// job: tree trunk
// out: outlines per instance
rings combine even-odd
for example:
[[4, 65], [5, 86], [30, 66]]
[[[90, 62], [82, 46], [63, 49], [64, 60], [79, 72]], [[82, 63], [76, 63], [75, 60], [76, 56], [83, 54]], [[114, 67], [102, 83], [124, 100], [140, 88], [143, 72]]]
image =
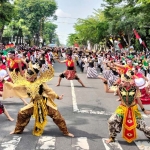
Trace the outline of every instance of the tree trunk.
[[2, 26], [2, 28], [0, 30], [0, 43], [2, 43], [2, 37], [4, 29], [4, 26]]
[[129, 47], [131, 46], [131, 34], [129, 33], [127, 34]]
[[18, 36], [17, 34], [16, 45], [18, 45]]

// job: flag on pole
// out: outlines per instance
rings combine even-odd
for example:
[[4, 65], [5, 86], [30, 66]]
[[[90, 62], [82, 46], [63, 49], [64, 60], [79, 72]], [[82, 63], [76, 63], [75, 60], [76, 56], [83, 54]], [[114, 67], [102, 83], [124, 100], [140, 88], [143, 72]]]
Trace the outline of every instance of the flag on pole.
[[119, 48], [120, 48], [122, 51], [123, 47], [121, 43], [118, 43]]
[[14, 50], [15, 45], [13, 44], [8, 44], [5, 46], [5, 50], [3, 52], [4, 55], [7, 55], [9, 51]]
[[145, 43], [141, 38], [137, 31], [134, 29], [133, 30], [133, 31], [135, 35], [136, 39], [138, 39], [140, 44], [141, 44], [145, 47], [143, 48], [146, 48], [146, 50], [148, 50], [145, 44]]

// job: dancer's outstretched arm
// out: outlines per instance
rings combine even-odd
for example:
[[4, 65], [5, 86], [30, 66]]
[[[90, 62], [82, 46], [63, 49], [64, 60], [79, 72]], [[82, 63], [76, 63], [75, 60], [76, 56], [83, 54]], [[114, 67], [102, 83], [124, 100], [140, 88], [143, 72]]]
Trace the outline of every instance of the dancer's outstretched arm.
[[55, 59], [60, 63], [66, 63], [66, 60], [60, 61], [59, 59]]
[[137, 101], [137, 102], [141, 109], [146, 115], [150, 115], [150, 111], [149, 110], [145, 110], [145, 108], [144, 108], [140, 98], [138, 96]]
[[113, 63], [113, 65], [120, 68], [125, 69], [125, 66], [117, 63]]

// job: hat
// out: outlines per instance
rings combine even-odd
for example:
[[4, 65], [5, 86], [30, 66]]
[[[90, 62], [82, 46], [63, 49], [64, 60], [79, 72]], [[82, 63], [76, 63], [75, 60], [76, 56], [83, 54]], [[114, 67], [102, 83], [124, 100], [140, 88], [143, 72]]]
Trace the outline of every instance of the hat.
[[138, 78], [134, 80], [136, 85], [139, 89], [143, 89], [146, 85], [146, 81], [142, 78]]

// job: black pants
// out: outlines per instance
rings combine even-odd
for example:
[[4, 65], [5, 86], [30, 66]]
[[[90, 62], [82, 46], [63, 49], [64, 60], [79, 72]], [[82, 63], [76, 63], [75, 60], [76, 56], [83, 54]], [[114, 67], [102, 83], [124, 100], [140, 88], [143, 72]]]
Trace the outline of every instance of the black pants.
[[84, 62], [81, 62], [80, 67], [82, 73], [84, 69], [84, 66], [83, 68]]
[[104, 72], [103, 71], [102, 67], [101, 66], [100, 64], [98, 67], [100, 69], [100, 73]]

